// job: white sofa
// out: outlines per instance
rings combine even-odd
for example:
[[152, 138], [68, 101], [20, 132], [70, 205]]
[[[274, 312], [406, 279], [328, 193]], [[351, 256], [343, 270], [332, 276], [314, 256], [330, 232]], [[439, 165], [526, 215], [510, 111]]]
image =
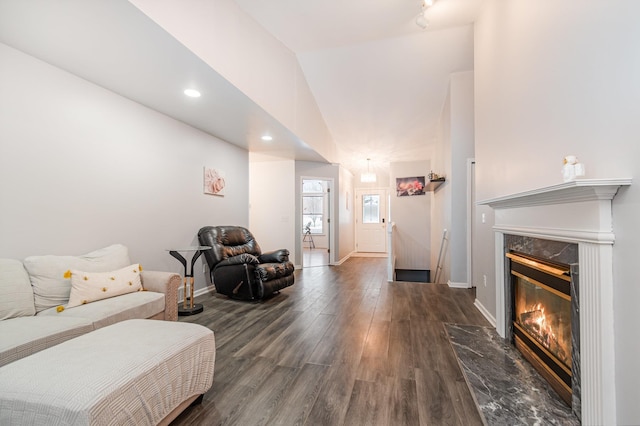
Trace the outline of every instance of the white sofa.
[[121, 321], [132, 319], [159, 319], [171, 321], [177, 320], [177, 296], [182, 277], [174, 273], [141, 270], [140, 275], [144, 291], [137, 291], [65, 309], [71, 289], [70, 279], [64, 273], [71, 269], [95, 273], [111, 271], [131, 265], [127, 248], [118, 244], [80, 256], [34, 256], [26, 258], [23, 262], [11, 259], [0, 259], [0, 367], [73, 338]]

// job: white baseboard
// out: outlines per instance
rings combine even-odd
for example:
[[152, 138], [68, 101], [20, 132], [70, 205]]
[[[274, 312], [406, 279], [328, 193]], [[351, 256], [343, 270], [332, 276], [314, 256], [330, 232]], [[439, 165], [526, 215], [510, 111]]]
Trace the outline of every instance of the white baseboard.
[[469, 283], [457, 282], [453, 282], [449, 280], [447, 283], [448, 286], [452, 288], [461, 288], [468, 289], [470, 288], [468, 284]]
[[333, 266], [338, 266], [342, 264], [352, 256], [353, 256], [354, 252], [353, 251], [351, 252], [341, 259], [331, 264]]
[[475, 299], [474, 304], [474, 305], [490, 323], [493, 327], [496, 327], [496, 319], [491, 314], [481, 303], [478, 299]]
[[[203, 288], [194, 291], [194, 297], [197, 297], [201, 295], [213, 292], [215, 292], [215, 288], [214, 285], [210, 285]], [[178, 302], [182, 302], [184, 300], [183, 295], [184, 286], [180, 286], [178, 294]]]
[[386, 258], [388, 257], [388, 253], [378, 253], [358, 252], [353, 252], [352, 254], [351, 252], [351, 257], [367, 257], [382, 258]]

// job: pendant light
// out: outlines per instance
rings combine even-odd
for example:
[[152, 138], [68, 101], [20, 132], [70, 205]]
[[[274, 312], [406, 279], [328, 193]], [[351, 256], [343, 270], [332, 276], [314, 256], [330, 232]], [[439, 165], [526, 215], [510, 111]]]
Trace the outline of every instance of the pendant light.
[[370, 158], [367, 158], [367, 171], [366, 173], [362, 173], [360, 178], [361, 182], [365, 183], [369, 183], [376, 182], [377, 179], [376, 174], [371, 172], [370, 169]]

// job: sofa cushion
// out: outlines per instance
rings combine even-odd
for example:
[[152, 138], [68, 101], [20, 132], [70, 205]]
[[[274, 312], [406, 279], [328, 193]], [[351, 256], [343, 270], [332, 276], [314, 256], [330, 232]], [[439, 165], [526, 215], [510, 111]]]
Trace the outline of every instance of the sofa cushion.
[[139, 291], [75, 307], [65, 309], [59, 313], [55, 307], [39, 312], [36, 316], [47, 317], [54, 316], [58, 318], [70, 317], [83, 318], [87, 319], [93, 322], [94, 329], [96, 329], [122, 321], [130, 319], [143, 319], [150, 318], [164, 311], [165, 303], [165, 299], [164, 294], [155, 292], [145, 291]]
[[24, 316], [31, 316], [35, 315], [34, 298], [33, 293], [27, 272], [20, 261], [12, 259], [0, 259], [0, 320]]
[[87, 272], [75, 270], [70, 270], [72, 288], [71, 286], [69, 301], [65, 308], [70, 308], [84, 304], [142, 290], [142, 286], [140, 274], [141, 268], [139, 264], [134, 264], [115, 271], [107, 272]]
[[8, 319], [0, 321], [0, 367], [7, 364], [81, 335], [93, 331], [92, 321], [81, 318], [57, 318], [54, 322], [48, 317], [31, 316]]
[[55, 255], [33, 256], [27, 257], [24, 261], [24, 265], [29, 274], [34, 294], [35, 308], [37, 312], [53, 307], [66, 304], [69, 299], [71, 284], [70, 278], [65, 278], [65, 271], [72, 269], [90, 272], [106, 272], [122, 268], [131, 264], [126, 246], [116, 244], [79, 256], [59, 256]]

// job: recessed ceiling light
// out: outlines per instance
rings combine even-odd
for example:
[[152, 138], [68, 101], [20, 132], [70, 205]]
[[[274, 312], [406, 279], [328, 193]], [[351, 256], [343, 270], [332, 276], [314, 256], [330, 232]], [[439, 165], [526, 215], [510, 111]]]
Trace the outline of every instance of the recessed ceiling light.
[[198, 90], [192, 89], [186, 89], [185, 91], [184, 89], [184, 94], [190, 97], [196, 98], [201, 96], [201, 94]]
[[272, 141], [273, 139], [273, 137], [269, 135], [265, 135], [260, 138], [264, 141]]

